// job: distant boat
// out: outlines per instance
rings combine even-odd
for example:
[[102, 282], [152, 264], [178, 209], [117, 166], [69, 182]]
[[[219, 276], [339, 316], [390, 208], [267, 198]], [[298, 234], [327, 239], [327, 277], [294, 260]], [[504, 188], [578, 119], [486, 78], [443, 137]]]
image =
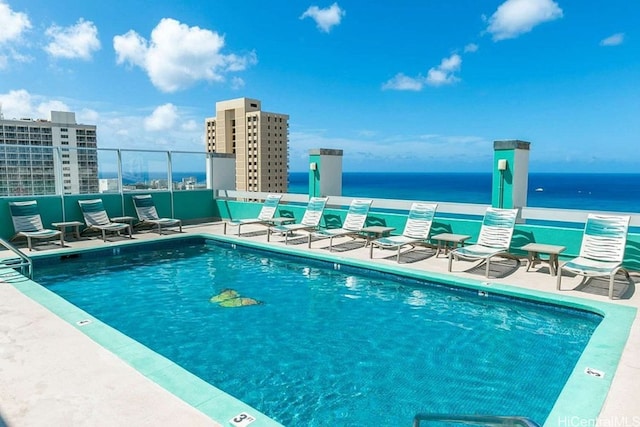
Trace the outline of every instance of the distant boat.
[[541, 187], [539, 187], [534, 190], [537, 192], [542, 192], [545, 190]]

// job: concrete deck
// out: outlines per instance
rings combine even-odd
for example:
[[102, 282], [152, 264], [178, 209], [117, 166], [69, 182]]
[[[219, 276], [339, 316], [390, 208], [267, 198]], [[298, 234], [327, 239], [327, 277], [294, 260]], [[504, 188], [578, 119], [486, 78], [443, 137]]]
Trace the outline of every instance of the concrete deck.
[[[73, 426], [170, 425], [208, 426], [228, 425], [228, 419], [215, 421], [167, 391], [70, 324], [0, 279], [0, 426]], [[581, 279], [577, 277], [563, 277], [563, 291], [556, 291], [556, 278], [550, 276], [547, 264], [538, 265], [527, 273], [524, 265], [517, 266], [515, 261], [496, 262], [490, 282], [553, 294], [639, 308], [640, 297], [634, 286], [619, 282], [614, 293], [618, 299], [611, 301], [607, 298], [607, 282], [598, 280], [580, 289], [568, 290], [576, 287]], [[640, 425], [640, 386], [640, 323], [638, 311], [604, 405], [597, 420], [559, 420], [559, 424], [570, 426], [572, 422], [590, 423], [577, 425]], [[448, 273], [446, 256], [432, 257], [432, 251], [419, 249], [401, 257], [402, 268], [451, 275], [459, 278], [486, 281], [483, 268], [473, 268], [473, 263], [461, 261], [453, 263], [453, 273]], [[369, 262], [369, 248], [362, 248], [362, 241], [355, 244], [348, 238], [335, 239], [335, 256]], [[127, 243], [127, 239], [104, 243], [98, 238], [66, 242], [69, 248], [76, 249]], [[266, 242], [265, 229], [260, 226], [244, 226], [241, 241]], [[222, 222], [185, 227], [185, 234], [197, 233], [222, 234]], [[375, 249], [373, 263], [395, 265], [395, 252]], [[305, 244], [289, 245], [299, 250], [327, 255], [328, 240], [314, 242], [310, 251]], [[134, 234], [134, 241], [169, 237], [150, 232]], [[284, 247], [278, 236], [273, 236], [271, 246]], [[50, 254], [60, 249], [42, 249], [37, 252]], [[633, 282], [640, 282], [640, 274], [632, 273]]]

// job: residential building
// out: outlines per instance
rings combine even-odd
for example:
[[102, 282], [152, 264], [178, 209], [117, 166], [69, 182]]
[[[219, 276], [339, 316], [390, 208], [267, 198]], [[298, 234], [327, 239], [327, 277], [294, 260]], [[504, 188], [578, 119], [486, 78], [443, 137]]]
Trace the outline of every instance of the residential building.
[[236, 178], [236, 190], [243, 191], [278, 192], [283, 193], [288, 191], [288, 115], [284, 114], [265, 112], [261, 110], [261, 101], [247, 98], [239, 98], [216, 103], [216, 117], [205, 119], [206, 135], [206, 148], [209, 153], [235, 154]]
[[76, 124], [75, 113], [69, 112], [51, 111], [51, 120], [35, 119], [4, 119], [0, 112], [0, 196], [97, 193], [99, 189], [96, 125]]

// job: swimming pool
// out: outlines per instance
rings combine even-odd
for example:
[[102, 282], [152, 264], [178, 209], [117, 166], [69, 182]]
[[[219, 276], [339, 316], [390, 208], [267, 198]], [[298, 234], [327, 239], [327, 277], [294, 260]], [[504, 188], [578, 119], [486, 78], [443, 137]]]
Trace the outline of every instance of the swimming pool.
[[[343, 266], [284, 256], [191, 238], [179, 245], [157, 250], [123, 249], [119, 255], [70, 258], [60, 263], [38, 265], [36, 280], [100, 319], [286, 425], [407, 425], [416, 412], [481, 413], [526, 416], [543, 423], [601, 317], [590, 313], [491, 295], [487, 298], [474, 292]], [[241, 295], [264, 303], [253, 307], [225, 308], [209, 300], [226, 288], [233, 288]]]

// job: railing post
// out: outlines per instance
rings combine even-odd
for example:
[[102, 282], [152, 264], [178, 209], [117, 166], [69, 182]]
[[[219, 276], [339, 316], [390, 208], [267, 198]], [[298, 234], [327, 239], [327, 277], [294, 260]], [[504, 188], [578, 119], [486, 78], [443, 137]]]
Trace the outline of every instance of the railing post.
[[171, 151], [167, 151], [167, 182], [168, 190], [170, 195], [171, 213], [171, 217], [175, 217], [174, 206], [174, 196], [172, 176], [172, 155]]

